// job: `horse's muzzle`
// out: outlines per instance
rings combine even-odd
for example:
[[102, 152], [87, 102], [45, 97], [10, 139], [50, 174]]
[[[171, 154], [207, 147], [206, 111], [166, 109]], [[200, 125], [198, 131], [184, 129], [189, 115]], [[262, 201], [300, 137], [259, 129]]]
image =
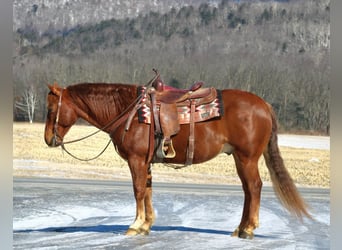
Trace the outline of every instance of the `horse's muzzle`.
[[46, 139], [46, 144], [50, 147], [57, 147], [61, 145], [61, 143], [56, 140], [56, 137], [52, 137], [50, 141], [47, 141]]

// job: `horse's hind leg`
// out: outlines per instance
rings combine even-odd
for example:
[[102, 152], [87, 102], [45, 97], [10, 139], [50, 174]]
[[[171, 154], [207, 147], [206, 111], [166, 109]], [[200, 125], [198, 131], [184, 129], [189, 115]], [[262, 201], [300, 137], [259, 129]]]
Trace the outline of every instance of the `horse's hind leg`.
[[129, 160], [129, 164], [131, 172], [133, 184], [134, 194], [136, 201], [136, 217], [134, 222], [130, 226], [125, 235], [148, 234], [154, 220], [154, 213], [152, 203], [152, 178], [150, 170], [144, 162], [144, 158], [142, 161]]
[[239, 227], [235, 230], [232, 236], [236, 236], [242, 238], [247, 238], [251, 239], [255, 236], [253, 232], [255, 228], [259, 226], [259, 217], [260, 197], [262, 185], [262, 182], [259, 175], [258, 166], [258, 161], [259, 157], [248, 158], [242, 154], [236, 153], [233, 154], [235, 160], [238, 174], [241, 180], [245, 196], [244, 201], [244, 205], [242, 217]]

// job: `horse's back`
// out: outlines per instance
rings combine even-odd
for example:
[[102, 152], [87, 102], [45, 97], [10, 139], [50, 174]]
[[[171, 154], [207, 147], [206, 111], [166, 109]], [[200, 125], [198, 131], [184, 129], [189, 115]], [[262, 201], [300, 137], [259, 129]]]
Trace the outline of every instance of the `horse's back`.
[[222, 99], [224, 107], [224, 115], [230, 117], [234, 116], [235, 119], [240, 120], [241, 118], [245, 119], [247, 115], [251, 118], [263, 117], [268, 120], [271, 118], [270, 105], [263, 99], [255, 94], [246, 91], [231, 89], [222, 90]]
[[267, 104], [266, 101], [257, 95], [251, 92], [235, 89], [225, 89], [221, 91], [222, 95], [223, 102], [225, 106], [225, 107], [229, 107], [232, 105], [237, 105], [234, 107], [244, 107], [247, 105], [256, 106], [254, 105], [262, 106], [266, 108], [267, 108]]

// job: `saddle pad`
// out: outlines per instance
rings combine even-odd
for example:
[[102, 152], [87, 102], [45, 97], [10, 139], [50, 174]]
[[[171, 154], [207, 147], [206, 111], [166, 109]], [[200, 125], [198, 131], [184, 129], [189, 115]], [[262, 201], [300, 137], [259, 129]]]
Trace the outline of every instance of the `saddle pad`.
[[[194, 117], [195, 122], [199, 122], [208, 120], [213, 118], [222, 116], [224, 111], [223, 106], [221, 92], [220, 90], [217, 90], [217, 98], [210, 103], [196, 106]], [[140, 123], [146, 123], [150, 124], [150, 114], [151, 116], [150, 107], [150, 102], [146, 94], [142, 101], [143, 105], [138, 110], [138, 118]], [[190, 106], [177, 106], [179, 124], [190, 124]], [[138, 96], [147, 88], [143, 87], [138, 87]]]

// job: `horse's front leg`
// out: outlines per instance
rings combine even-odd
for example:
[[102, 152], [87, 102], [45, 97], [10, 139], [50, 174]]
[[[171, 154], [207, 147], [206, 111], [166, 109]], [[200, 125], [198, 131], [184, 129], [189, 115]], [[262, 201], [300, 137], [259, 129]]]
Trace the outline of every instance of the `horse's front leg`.
[[136, 217], [134, 222], [130, 226], [125, 235], [149, 234], [152, 224], [154, 221], [154, 212], [152, 204], [152, 178], [150, 169], [148, 164], [145, 163], [145, 158], [139, 160], [137, 159], [132, 159], [128, 161], [132, 177], [134, 194], [136, 202]]
[[145, 212], [145, 221], [141, 227], [140, 228], [143, 234], [148, 234], [150, 231], [151, 227], [153, 224], [155, 219], [155, 215], [152, 202], [152, 180], [151, 165], [149, 165], [148, 170], [148, 172], [146, 184], [145, 199], [144, 198]]

